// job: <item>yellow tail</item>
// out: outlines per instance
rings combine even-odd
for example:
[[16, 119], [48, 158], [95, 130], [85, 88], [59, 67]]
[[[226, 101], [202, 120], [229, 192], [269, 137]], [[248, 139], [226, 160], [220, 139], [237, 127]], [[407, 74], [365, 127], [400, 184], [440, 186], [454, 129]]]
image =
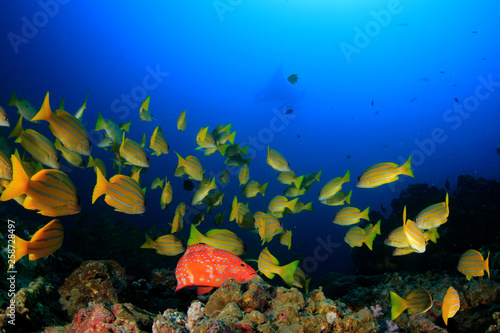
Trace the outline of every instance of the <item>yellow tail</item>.
[[103, 175], [99, 168], [95, 168], [95, 170], [97, 177], [96, 185], [93, 192], [92, 199], [92, 205], [100, 196], [105, 195], [108, 184], [108, 182]]
[[407, 175], [411, 177], [414, 177], [413, 170], [412, 172], [411, 165], [411, 154], [410, 156], [406, 162], [400, 167], [400, 173], [404, 175]]
[[146, 242], [139, 247], [142, 248], [147, 248], [154, 249], [154, 245], [155, 243], [150, 237], [147, 233], [146, 235]]
[[12, 180], [5, 189], [0, 197], [0, 201], [6, 201], [18, 196], [25, 194], [28, 189], [30, 179], [27, 174], [23, 167], [22, 162], [14, 155], [11, 156], [12, 166]]
[[391, 303], [392, 306], [391, 311], [391, 320], [394, 320], [401, 315], [401, 313], [405, 311], [407, 307], [407, 301], [396, 294], [394, 292], [390, 291]]
[[369, 218], [368, 213], [369, 215], [369, 207], [370, 209], [369, 205], [365, 210], [360, 213], [360, 217], [368, 221], [370, 221]]
[[292, 287], [294, 282], [294, 275], [300, 261], [298, 260], [295, 261], [280, 268], [280, 272], [279, 274], [285, 282], [290, 287]]
[[41, 108], [37, 114], [32, 118], [32, 121], [43, 120], [47, 121], [53, 116], [52, 112], [50, 108], [49, 99], [49, 92], [47, 92], [43, 103]]
[[[14, 264], [18, 261], [23, 257], [28, 254], [28, 250], [29, 242], [22, 239], [17, 236], [15, 236], [15, 242], [14, 249], [15, 247], [14, 260]], [[8, 268], [10, 269], [12, 266]]]
[[190, 235], [189, 240], [188, 238], [187, 246], [189, 246], [195, 244], [202, 243], [203, 241], [204, 235], [199, 231], [196, 228], [193, 224], [191, 224]]

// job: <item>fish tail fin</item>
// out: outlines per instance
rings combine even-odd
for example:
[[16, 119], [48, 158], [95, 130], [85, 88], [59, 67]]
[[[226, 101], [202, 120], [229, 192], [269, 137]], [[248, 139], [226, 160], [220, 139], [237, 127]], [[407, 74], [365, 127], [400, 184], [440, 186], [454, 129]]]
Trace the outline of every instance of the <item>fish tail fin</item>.
[[127, 132], [128, 133], [130, 129], [130, 124], [131, 126], [132, 121], [130, 121], [126, 123], [120, 123], [119, 128], [123, 131]]
[[231, 208], [231, 212], [229, 220], [232, 221], [236, 219], [238, 212], [238, 204], [236, 194], [233, 200]]
[[226, 156], [225, 155], [227, 148], [231, 145], [227, 144], [217, 145], [217, 149], [221, 154], [222, 156]]
[[318, 183], [320, 181], [320, 177], [322, 173], [322, 168], [318, 173], [317, 175], [316, 173], [315, 179]]
[[89, 157], [88, 162], [86, 167], [89, 168], [94, 166], [95, 164], [94, 159], [90, 154]]
[[445, 204], [447, 213], [449, 214], [449, 197], [448, 193], [446, 193]]
[[9, 267], [9, 271], [15, 263], [20, 259], [23, 257], [28, 254], [29, 248], [29, 241], [24, 240], [17, 236], [15, 236], [14, 256], [16, 257], [12, 260], [14, 260], [14, 264]]
[[190, 234], [189, 238], [187, 242], [187, 246], [189, 246], [195, 244], [202, 243], [204, 238], [204, 235], [192, 224], [191, 223]]
[[293, 180], [293, 184], [294, 183], [296, 188], [299, 189], [301, 188], [301, 185], [304, 178], [303, 174], [302, 176], [294, 178]]
[[370, 207], [368, 206], [365, 210], [360, 213], [360, 217], [368, 221], [370, 221], [369, 219], [369, 215], [368, 217]]
[[313, 212], [312, 207], [312, 202], [310, 202], [308, 203], [303, 206], [303, 210], [306, 210], [310, 212]]
[[261, 196], [265, 196], [265, 192], [267, 188], [268, 184], [268, 182], [266, 182], [266, 183], [262, 185], [259, 188], [259, 192], [263, 195]]
[[373, 242], [377, 234], [376, 232], [371, 232], [371, 233], [365, 236], [365, 243], [370, 250], [373, 250]]
[[16, 106], [17, 102], [18, 101], [14, 90], [13, 90], [9, 101], [8, 104], [8, 106]]
[[12, 130], [8, 137], [8, 138], [15, 137], [19, 137], [23, 131], [22, 124], [22, 117], [19, 117], [19, 119], [15, 126]]
[[246, 157], [247, 157], [247, 153], [249, 148], [249, 145], [246, 146], [242, 148], [241, 149], [241, 153]]
[[209, 189], [213, 190], [217, 189], [217, 185], [215, 181], [215, 177], [211, 179], [213, 180], [211, 181]]
[[52, 112], [50, 107], [49, 98], [49, 92], [47, 92], [43, 103], [41, 108], [37, 114], [33, 117], [31, 121], [43, 120], [48, 121], [52, 116]]
[[107, 185], [108, 187], [108, 182], [104, 176], [99, 168], [95, 168], [95, 170], [97, 177], [96, 185], [95, 185], [92, 197], [92, 204], [101, 196], [106, 193]]
[[410, 156], [406, 162], [400, 167], [400, 170], [401, 174], [411, 176], [409, 177], [414, 177], [414, 176], [413, 172], [411, 168], [411, 156], [412, 158], [411, 154]]
[[347, 202], [348, 205], [350, 205], [350, 202], [352, 194], [352, 188], [348, 193], [346, 197], [345, 202]]
[[381, 224], [381, 220], [379, 220], [375, 225], [373, 229], [374, 233], [379, 234], [377, 235], [381, 235], [381, 230], [380, 228]]
[[295, 206], [298, 201], [299, 198], [296, 198], [292, 200], [288, 202], [288, 203], [287, 207], [293, 212], [295, 210]]
[[96, 121], [95, 127], [95, 131], [105, 130], [105, 121], [100, 112], [98, 112], [98, 117]]
[[[236, 131], [233, 131], [228, 137], [228, 141], [232, 144], [234, 144], [235, 137], [236, 133]], [[245, 155], [246, 157], [246, 154]]]
[[348, 169], [346, 173], [342, 179], [342, 183], [346, 183], [350, 181], [350, 170]]
[[28, 175], [24, 169], [22, 163], [15, 154], [11, 156], [12, 166], [12, 180], [1, 194], [0, 199], [2, 201], [6, 201], [18, 196], [25, 194], [28, 188], [30, 179]]
[[488, 275], [488, 279], [490, 278], [489, 263], [489, 257], [490, 253], [488, 250], [488, 254], [487, 257], [484, 262], [484, 268], [486, 271]]
[[154, 242], [147, 233], [146, 235], [145, 233], [146, 239], [145, 243], [140, 246], [140, 248], [146, 248], [153, 249], [154, 247]]
[[280, 275], [285, 282], [285, 283], [289, 285], [289, 287], [292, 287], [294, 282], [294, 275], [300, 261], [296, 259], [296, 261], [281, 267], [279, 275]]
[[390, 290], [391, 306], [392, 304], [391, 311], [391, 320], [394, 320], [401, 315], [402, 312], [407, 309], [407, 304], [406, 300], [399, 296], [395, 293], [391, 291]]

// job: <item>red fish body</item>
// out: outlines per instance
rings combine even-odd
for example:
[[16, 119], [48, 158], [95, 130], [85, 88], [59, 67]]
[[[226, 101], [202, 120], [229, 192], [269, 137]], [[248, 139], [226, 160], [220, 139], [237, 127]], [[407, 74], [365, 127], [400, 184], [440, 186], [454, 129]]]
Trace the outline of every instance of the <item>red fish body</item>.
[[230, 278], [234, 278], [237, 282], [242, 283], [250, 280], [256, 273], [254, 269], [237, 256], [229, 252], [203, 244], [196, 244], [188, 247], [183, 255], [177, 265], [175, 273], [177, 281], [177, 291], [185, 287], [198, 287], [198, 295], [205, 293], [216, 287], [220, 287], [222, 283]]

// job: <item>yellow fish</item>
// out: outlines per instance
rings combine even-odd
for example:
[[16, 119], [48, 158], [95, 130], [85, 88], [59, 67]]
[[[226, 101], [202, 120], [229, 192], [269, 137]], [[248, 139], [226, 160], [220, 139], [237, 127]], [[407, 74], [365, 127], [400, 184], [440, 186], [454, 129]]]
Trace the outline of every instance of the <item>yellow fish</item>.
[[94, 171], [97, 168], [99, 168], [103, 176], [106, 177], [106, 168], [104, 163], [101, 159], [97, 158], [93, 158], [92, 156], [89, 156], [89, 160], [87, 164], [87, 168], [92, 167], [94, 167]]
[[[279, 233], [279, 241], [281, 245], [287, 246], [288, 250], [290, 250], [291, 244], [292, 231], [283, 229], [283, 231], [280, 235]], [[297, 269], [299, 269], [298, 267]]]
[[8, 103], [8, 106], [16, 106], [20, 115], [27, 120], [33, 122], [38, 123], [40, 123], [32, 120], [34, 116], [35, 116], [37, 112], [33, 105], [28, 101], [24, 99], [17, 99], [16, 95], [14, 91], [12, 91], [11, 97]]
[[183, 225], [184, 219], [183, 221], [184, 216], [180, 212], [176, 210], [176, 213], [175, 211], [173, 222], [171, 223], [172, 227], [171, 233], [175, 233], [181, 231], [183, 227]]
[[280, 276], [289, 287], [292, 287], [294, 283], [294, 275], [299, 263], [299, 260], [294, 261], [291, 263], [284, 266], [278, 266], [279, 262], [269, 251], [267, 247], [260, 253], [258, 260], [258, 270], [268, 278], [271, 279], [277, 274]]
[[165, 185], [163, 189], [160, 202], [161, 206], [162, 209], [166, 209], [171, 202], [172, 202], [173, 196], [172, 191], [172, 187], [169, 181], [165, 178]]
[[[86, 95], [85, 99], [81, 107], [76, 111], [75, 116], [75, 117], [81, 121], [82, 119], [84, 110], [87, 108], [86, 105], [88, 98], [89, 90]], [[60, 109], [63, 110], [64, 108], [63, 109], [64, 101], [64, 97], [62, 103], [61, 101], [61, 105]]]
[[120, 156], [125, 159], [126, 163], [137, 166], [147, 168], [149, 167], [149, 159], [146, 154], [143, 148], [140, 144], [132, 140], [125, 137], [125, 132], [123, 133], [122, 142], [119, 151]]
[[360, 209], [353, 207], [345, 207], [338, 211], [334, 218], [333, 223], [345, 226], [355, 224], [360, 222], [360, 218], [369, 221], [368, 212], [369, 214], [369, 206], [363, 211], [361, 213]]
[[169, 146], [166, 140], [163, 135], [163, 133], [160, 126], [157, 126], [154, 131], [151, 138], [149, 148], [155, 151], [151, 154], [159, 156], [162, 154], [168, 154], [169, 150]]
[[291, 184], [284, 190], [283, 195], [287, 197], [295, 197], [300, 196], [305, 194], [306, 190], [306, 188], [298, 188], [293, 184]]
[[223, 184], [228, 183], [230, 179], [230, 175], [228, 170], [226, 169], [225, 168], [222, 172], [220, 179]]
[[268, 185], [268, 183], [261, 185], [257, 182], [253, 180], [249, 182], [242, 188], [241, 192], [246, 198], [250, 198], [255, 197], [259, 193], [263, 196], [265, 196], [265, 192]]
[[271, 166], [274, 170], [282, 172], [285, 171], [291, 171], [290, 166], [286, 159], [277, 151], [269, 148], [269, 145], [268, 147], [267, 164]]
[[286, 207], [292, 211], [296, 210], [295, 209], [295, 204], [297, 203], [298, 199], [298, 198], [288, 201], [288, 199], [287, 198], [283, 196], [277, 195], [269, 202], [268, 206], [268, 210], [272, 212], [280, 213], [284, 211]]
[[0, 106], [0, 126], [2, 126], [9, 127], [10, 125], [8, 116], [5, 110]]
[[184, 131], [186, 127], [186, 120], [185, 118], [186, 114], [186, 110], [184, 111], [182, 111], [177, 121], [177, 129], [180, 131]]
[[409, 314], [418, 314], [423, 313], [427, 311], [432, 307], [433, 303], [432, 298], [430, 294], [426, 289], [422, 288], [415, 290], [411, 293], [404, 299], [396, 294], [394, 292], [390, 291], [391, 302], [392, 306], [391, 311], [391, 319], [394, 320], [403, 312], [407, 309]]
[[11, 181], [12, 179], [12, 164], [10, 160], [6, 154], [0, 150], [0, 179]]
[[445, 296], [443, 300], [442, 307], [442, 316], [445, 323], [445, 325], [447, 325], [448, 319], [451, 318], [459, 311], [460, 307], [460, 300], [458, 292], [452, 287], [449, 287]]
[[13, 169], [12, 180], [2, 193], [0, 197], [0, 201], [6, 201], [19, 196], [23, 194], [27, 195], [23, 204], [24, 208], [31, 210], [38, 210], [41, 215], [53, 217], [76, 214], [80, 212], [80, 200], [75, 187], [68, 176], [63, 171], [52, 169], [43, 169], [39, 171], [30, 178], [24, 169], [22, 163], [16, 155], [12, 155], [11, 160]]
[[406, 175], [411, 177], [415, 177], [411, 168], [411, 155], [409, 158], [403, 165], [399, 166], [395, 163], [382, 163], [376, 164], [369, 168], [358, 178], [357, 187], [364, 188], [374, 188], [384, 184], [390, 183], [395, 181], [399, 179], [398, 175]]
[[355, 226], [350, 228], [346, 234], [344, 239], [346, 243], [353, 247], [361, 247], [365, 243], [369, 249], [373, 251], [373, 242], [377, 234], [374, 232], [367, 234], [363, 228]]
[[176, 155], [178, 156], [178, 165], [176, 170], [180, 170], [182, 168], [184, 173], [188, 174], [189, 178], [200, 181], [203, 180], [204, 171], [198, 158], [194, 156], [187, 156], [184, 160], [176, 151]]
[[139, 248], [155, 249], [157, 254], [169, 256], [174, 256], [179, 254], [185, 251], [185, 249], [182, 243], [175, 235], [171, 234], [165, 235], [158, 238], [154, 241], [150, 238], [148, 234], [146, 234], [146, 242]]
[[479, 277], [484, 275], [484, 271], [486, 271], [488, 275], [488, 279], [490, 277], [489, 266], [489, 251], [487, 257], [484, 261], [482, 254], [476, 250], [470, 249], [461, 256], [457, 267], [458, 271], [466, 276], [467, 280], [471, 280], [472, 277]]
[[239, 186], [247, 184], [248, 181], [250, 177], [249, 172], [249, 168], [247, 164], [243, 164], [240, 169], [238, 178], [240, 183]]
[[421, 229], [430, 229], [435, 228], [443, 224], [448, 220], [449, 212], [449, 208], [448, 193], [446, 193], [446, 197], [445, 202], [438, 203], [427, 207], [418, 214], [415, 220], [416, 225]]
[[263, 244], [271, 241], [274, 236], [283, 233], [283, 228], [282, 223], [275, 217], [269, 214], [258, 211], [253, 216], [255, 220], [255, 227], [258, 231], [261, 238]]
[[100, 196], [105, 195], [105, 202], [117, 211], [129, 214], [142, 214], [145, 210], [145, 200], [144, 193], [137, 182], [132, 178], [128, 176], [117, 174], [110, 178], [109, 183], [102, 174], [99, 168], [96, 168], [97, 180], [92, 197], [92, 203], [94, 203]]
[[69, 149], [62, 145], [62, 143], [56, 138], [54, 145], [55, 148], [60, 151], [63, 158], [74, 167], [83, 168], [85, 167], [85, 162], [80, 154]]
[[228, 230], [224, 229], [211, 229], [204, 235], [196, 229], [196, 228], [192, 223], [191, 227], [190, 236], [188, 240], [187, 245], [188, 246], [195, 244], [203, 243], [229, 252], [239, 256], [247, 252], [244, 244], [242, 240], [234, 233]]
[[306, 279], [306, 278], [305, 274], [301, 268], [299, 267], [298, 266], [294, 274], [294, 282], [293, 286], [296, 287], [305, 289], [305, 293], [308, 294], [309, 292], [309, 286], [311, 279], [312, 278]]
[[336, 193], [340, 191], [344, 183], [346, 183], [350, 181], [350, 170], [347, 170], [346, 174], [342, 177], [337, 177], [333, 179], [332, 179], [325, 184], [321, 190], [319, 196], [319, 201], [323, 201], [334, 196]]
[[295, 172], [291, 171], [286, 171], [278, 173], [277, 179], [280, 183], [288, 185], [290, 185], [293, 183], [296, 189], [300, 189], [305, 176], [295, 177]]
[[209, 185], [200, 187], [194, 194], [192, 200], [191, 204], [194, 206], [195, 205], [202, 204], [203, 199], [208, 196], [209, 191], [216, 189], [217, 189], [217, 186], [215, 182], [215, 178], [213, 178]]
[[147, 96], [146, 98], [141, 104], [139, 111], [140, 121], [148, 121], [148, 122], [152, 121], [152, 116], [150, 112], [149, 111], [150, 96]]
[[29, 261], [35, 260], [49, 256], [60, 248], [63, 242], [64, 234], [64, 229], [62, 224], [58, 219], [54, 219], [36, 232], [29, 241], [24, 240], [17, 236], [15, 236], [14, 247], [14, 255], [12, 259], [14, 263], [9, 266], [10, 270], [17, 261], [26, 255], [29, 255]]
[[236, 222], [241, 228], [246, 229], [254, 229], [255, 224], [254, 219], [248, 207], [248, 203], [246, 204], [237, 201], [237, 197], [235, 196], [232, 203], [230, 216], [229, 221], [233, 221], [236, 220]]
[[345, 192], [341, 191], [338, 192], [334, 195], [326, 199], [322, 200], [321, 199], [321, 203], [326, 204], [324, 205], [335, 206], [344, 205], [344, 203], [350, 204], [350, 200], [352, 195], [352, 190], [350, 190], [348, 194], [345, 194]]
[[18, 137], [14, 142], [20, 143], [25, 150], [32, 155], [33, 158], [46, 166], [53, 169], [60, 169], [60, 162], [55, 146], [45, 136], [31, 129], [23, 130], [22, 123], [22, 117], [20, 117], [16, 125], [8, 137]]
[[32, 119], [33, 121], [42, 120], [49, 122], [49, 127], [54, 136], [58, 138], [62, 143], [65, 146], [69, 149], [82, 155], [86, 156], [90, 155], [90, 143], [88, 134], [80, 120], [74, 116], [63, 110], [58, 110], [54, 113], [51, 111], [49, 101], [49, 93], [47, 92], [44, 101], [40, 110]]
[[122, 143], [123, 136], [122, 131], [129, 132], [131, 122], [124, 124], [117, 125], [112, 119], [105, 120], [99, 112], [98, 117], [95, 126], [95, 131], [105, 130], [106, 134], [106, 138], [105, 136], [97, 146], [104, 148], [108, 146], [112, 146], [111, 151], [114, 152], [118, 151]]
[[406, 218], [406, 207], [405, 205], [403, 215], [403, 230], [406, 237], [410, 246], [415, 252], [420, 253], [425, 252], [426, 248], [426, 242], [424, 236], [422, 232], [414, 222]]
[[393, 230], [387, 237], [384, 242], [384, 244], [385, 244], [392, 247], [403, 248], [409, 247], [408, 241], [405, 235], [403, 228], [403, 226], [402, 226]]

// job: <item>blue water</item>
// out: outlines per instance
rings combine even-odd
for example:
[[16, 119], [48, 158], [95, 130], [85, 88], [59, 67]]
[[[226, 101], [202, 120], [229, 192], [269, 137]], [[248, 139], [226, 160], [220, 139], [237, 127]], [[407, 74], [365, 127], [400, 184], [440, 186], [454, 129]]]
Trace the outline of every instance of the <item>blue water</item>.
[[[390, 209], [390, 204], [408, 184], [425, 183], [443, 188], [447, 179], [454, 188], [458, 175], [465, 174], [499, 180], [500, 157], [495, 150], [500, 147], [498, 127], [500, 122], [500, 49], [498, 41], [500, 3], [494, 0], [483, 0], [480, 5], [453, 1], [344, 1], [256, 0], [112, 2], [47, 0], [10, 2], [2, 5], [4, 14], [1, 21], [0, 56], [2, 71], [0, 103], [9, 113], [13, 125], [17, 119], [15, 108], [6, 106], [12, 90], [39, 108], [47, 90], [54, 110], [64, 95], [66, 111], [78, 110], [89, 90], [88, 108], [82, 117], [94, 145], [92, 155], [106, 161], [110, 178], [113, 154], [96, 147], [103, 134], [93, 131], [98, 112], [118, 123], [132, 121], [129, 137], [139, 142], [144, 132], [148, 139], [156, 126], [161, 125], [171, 150], [169, 155], [150, 156], [151, 168], [141, 176], [142, 186], [148, 186], [155, 177], [168, 177], [174, 188], [174, 201], [166, 211], [159, 209], [160, 191], [147, 191], [147, 211], [141, 216], [112, 215], [117, 220], [128, 220], [141, 228], [153, 224], [162, 230], [172, 220], [175, 206], [182, 201], [190, 202], [192, 194], [181, 189], [183, 180], [172, 175], [177, 163], [176, 151], [185, 156], [192, 154], [199, 157], [208, 176], [218, 178], [225, 165], [219, 153], [205, 158], [196, 148], [195, 136], [201, 127], [231, 124], [239, 144], [250, 144], [250, 179], [270, 183], [265, 198], [246, 199], [240, 193], [237, 176], [232, 176], [229, 184], [219, 187], [226, 191], [223, 204], [199, 226], [203, 233], [211, 228], [213, 215], [228, 208], [235, 194], [253, 211], [266, 210], [268, 201], [286, 188], [275, 180], [277, 173], [266, 164], [266, 145], [283, 153], [297, 175], [323, 170], [321, 178], [300, 201], [306, 203], [313, 200], [314, 213], [305, 212], [282, 219], [284, 226], [294, 232], [292, 251], [288, 252], [275, 239], [269, 246], [282, 263], [297, 259], [309, 259], [308, 273], [316, 277], [327, 272], [351, 272], [350, 247], [342, 240], [347, 229], [331, 223], [337, 208], [320, 204], [316, 196], [327, 181], [351, 170], [351, 181], [343, 189], [354, 190], [351, 204], [362, 209], [368, 206], [379, 211], [381, 204]], [[372, 189], [355, 188], [356, 179], [367, 167], [380, 162], [403, 163], [412, 154], [415, 179], [406, 177], [395, 183]], [[93, 171], [70, 168], [66, 165], [64, 169], [75, 183], [82, 199], [82, 211], [111, 211], [101, 198], [94, 206], [90, 202], [95, 179]], [[151, 94], [150, 110], [155, 119], [152, 123], [139, 122], [139, 103]], [[260, 252], [257, 236], [240, 229], [226, 219], [224, 226], [238, 233]], [[176, 130], [177, 116], [187, 109], [187, 128], [183, 133]], [[34, 125], [25, 123], [25, 127], [31, 127], [53, 138], [45, 123]], [[50, 220], [31, 211], [27, 216], [45, 224]], [[321, 244], [329, 239], [335, 245], [326, 253]], [[298, 82], [292, 86], [286, 77], [298, 73]], [[290, 108], [295, 111], [287, 116], [283, 113]], [[70, 225], [73, 217], [63, 217]], [[182, 232], [187, 238], [189, 227]]]

